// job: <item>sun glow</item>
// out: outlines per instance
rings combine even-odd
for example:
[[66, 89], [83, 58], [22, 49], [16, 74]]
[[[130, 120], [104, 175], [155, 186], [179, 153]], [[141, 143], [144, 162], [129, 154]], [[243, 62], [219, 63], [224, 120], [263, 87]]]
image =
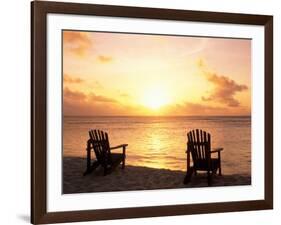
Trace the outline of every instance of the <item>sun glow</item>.
[[63, 31], [63, 106], [65, 115], [98, 116], [153, 116], [157, 117], [165, 116], [202, 115], [251, 115], [251, 49], [252, 43], [251, 39], [201, 37], [162, 35], [154, 35], [122, 33], [74, 31]]
[[156, 110], [168, 104], [170, 100], [169, 99], [168, 92], [163, 89], [164, 88], [157, 87], [156, 88], [152, 88], [146, 91], [143, 97], [143, 105], [151, 109]]

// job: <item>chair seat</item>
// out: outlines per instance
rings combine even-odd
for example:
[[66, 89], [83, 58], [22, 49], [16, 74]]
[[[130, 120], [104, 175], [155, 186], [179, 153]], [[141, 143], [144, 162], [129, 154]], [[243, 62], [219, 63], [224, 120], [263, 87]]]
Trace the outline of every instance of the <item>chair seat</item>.
[[110, 156], [111, 164], [110, 162], [111, 166], [119, 165], [118, 164], [123, 161], [124, 157], [125, 156], [121, 153], [111, 153]]
[[[205, 160], [199, 159], [201, 160], [197, 160], [194, 166], [196, 170], [206, 170], [204, 171], [208, 170], [209, 166], [208, 167], [208, 162], [209, 161]], [[211, 170], [215, 170], [219, 168], [220, 162], [219, 164], [219, 159], [215, 158], [217, 159], [211, 159]]]
[[116, 161], [123, 160], [124, 156], [122, 153], [111, 153], [110, 156], [112, 161]]

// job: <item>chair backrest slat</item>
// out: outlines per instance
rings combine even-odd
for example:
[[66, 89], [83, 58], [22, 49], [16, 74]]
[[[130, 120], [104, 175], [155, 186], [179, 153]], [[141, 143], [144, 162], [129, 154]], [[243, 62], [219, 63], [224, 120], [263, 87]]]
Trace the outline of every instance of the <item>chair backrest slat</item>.
[[[206, 143], [207, 143], [207, 137], [206, 132], [203, 132], [203, 142]], [[208, 157], [206, 151], [207, 150], [206, 147], [206, 145], [204, 150], [205, 152], [205, 158], [207, 158]], [[201, 129], [201, 131], [202, 131], [202, 130]]]
[[198, 128], [197, 130], [196, 128], [196, 142], [200, 143], [198, 146], [197, 144], [197, 149], [196, 147], [198, 158], [202, 159], [200, 158], [202, 158], [201, 152], [201, 143], [202, 143], [200, 139], [199, 132]]
[[89, 134], [91, 139], [94, 140], [95, 139], [94, 136], [92, 129], [91, 131], [90, 129]]
[[102, 164], [107, 163], [108, 160], [110, 160], [110, 147], [107, 133], [100, 130], [90, 130], [89, 133], [90, 139], [92, 143], [93, 148], [96, 156], [96, 159]]
[[188, 149], [191, 153], [192, 157], [194, 163], [199, 160], [206, 160], [210, 158], [211, 141], [211, 137], [210, 134], [205, 131], [198, 129], [190, 131], [187, 135], [188, 141]]
[[[200, 145], [201, 149], [200, 148], [201, 152], [201, 157], [204, 158], [205, 158], [205, 145]], [[200, 142], [204, 143], [202, 132], [202, 130], [199, 130], [199, 133], [200, 137], [199, 135], [200, 138]]]

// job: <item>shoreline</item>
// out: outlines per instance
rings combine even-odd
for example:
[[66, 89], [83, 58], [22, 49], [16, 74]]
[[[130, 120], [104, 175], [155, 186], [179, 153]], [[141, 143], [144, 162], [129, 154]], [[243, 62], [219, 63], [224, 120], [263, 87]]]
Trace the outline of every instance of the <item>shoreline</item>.
[[[196, 176], [193, 176], [190, 183], [184, 184], [183, 182], [186, 172], [178, 170], [160, 169], [146, 167], [126, 165], [123, 171], [119, 165], [111, 174], [103, 177], [103, 171], [101, 167], [89, 174], [85, 176], [82, 175], [86, 168], [86, 159], [78, 157], [63, 157], [63, 194], [79, 193], [100, 192], [125, 191], [142, 190], [172, 189], [179, 188], [185, 188], [208, 187], [206, 175], [205, 173], [201, 173]], [[249, 185], [251, 184], [251, 176], [243, 174], [226, 174], [221, 176], [215, 175], [213, 177], [213, 183], [211, 187], [226, 186]]]

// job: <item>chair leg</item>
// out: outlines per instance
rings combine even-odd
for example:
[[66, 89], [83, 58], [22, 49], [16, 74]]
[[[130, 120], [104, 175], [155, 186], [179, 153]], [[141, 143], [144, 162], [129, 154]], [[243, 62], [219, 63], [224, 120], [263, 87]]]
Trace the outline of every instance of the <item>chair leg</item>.
[[125, 156], [122, 162], [122, 169], [125, 169]]
[[125, 161], [126, 155], [125, 150], [126, 152], [126, 148], [127, 147], [123, 146], [123, 156], [122, 165], [122, 169], [126, 168], [125, 167]]
[[87, 146], [87, 150], [86, 148], [87, 152], [87, 161], [86, 161], [87, 163], [86, 170], [83, 175], [85, 176], [86, 175], [90, 173], [91, 171], [91, 152], [90, 143], [88, 140]]
[[194, 171], [194, 168], [192, 167], [190, 167], [189, 170], [188, 169], [186, 175], [184, 179], [184, 184], [188, 184], [191, 180], [192, 175]]
[[218, 152], [219, 166], [219, 175], [221, 176], [222, 175], [221, 164], [221, 159], [220, 152]]
[[107, 166], [105, 166], [104, 169], [104, 176], [108, 175], [107, 174]]
[[194, 171], [195, 177], [197, 174], [197, 170], [195, 168]]
[[216, 169], [212, 171], [212, 174], [217, 174], [218, 167], [217, 169], [216, 167]]
[[207, 177], [208, 181], [208, 186], [211, 186], [211, 181], [212, 177], [211, 177], [212, 175], [209, 170], [207, 173], [208, 179]]

